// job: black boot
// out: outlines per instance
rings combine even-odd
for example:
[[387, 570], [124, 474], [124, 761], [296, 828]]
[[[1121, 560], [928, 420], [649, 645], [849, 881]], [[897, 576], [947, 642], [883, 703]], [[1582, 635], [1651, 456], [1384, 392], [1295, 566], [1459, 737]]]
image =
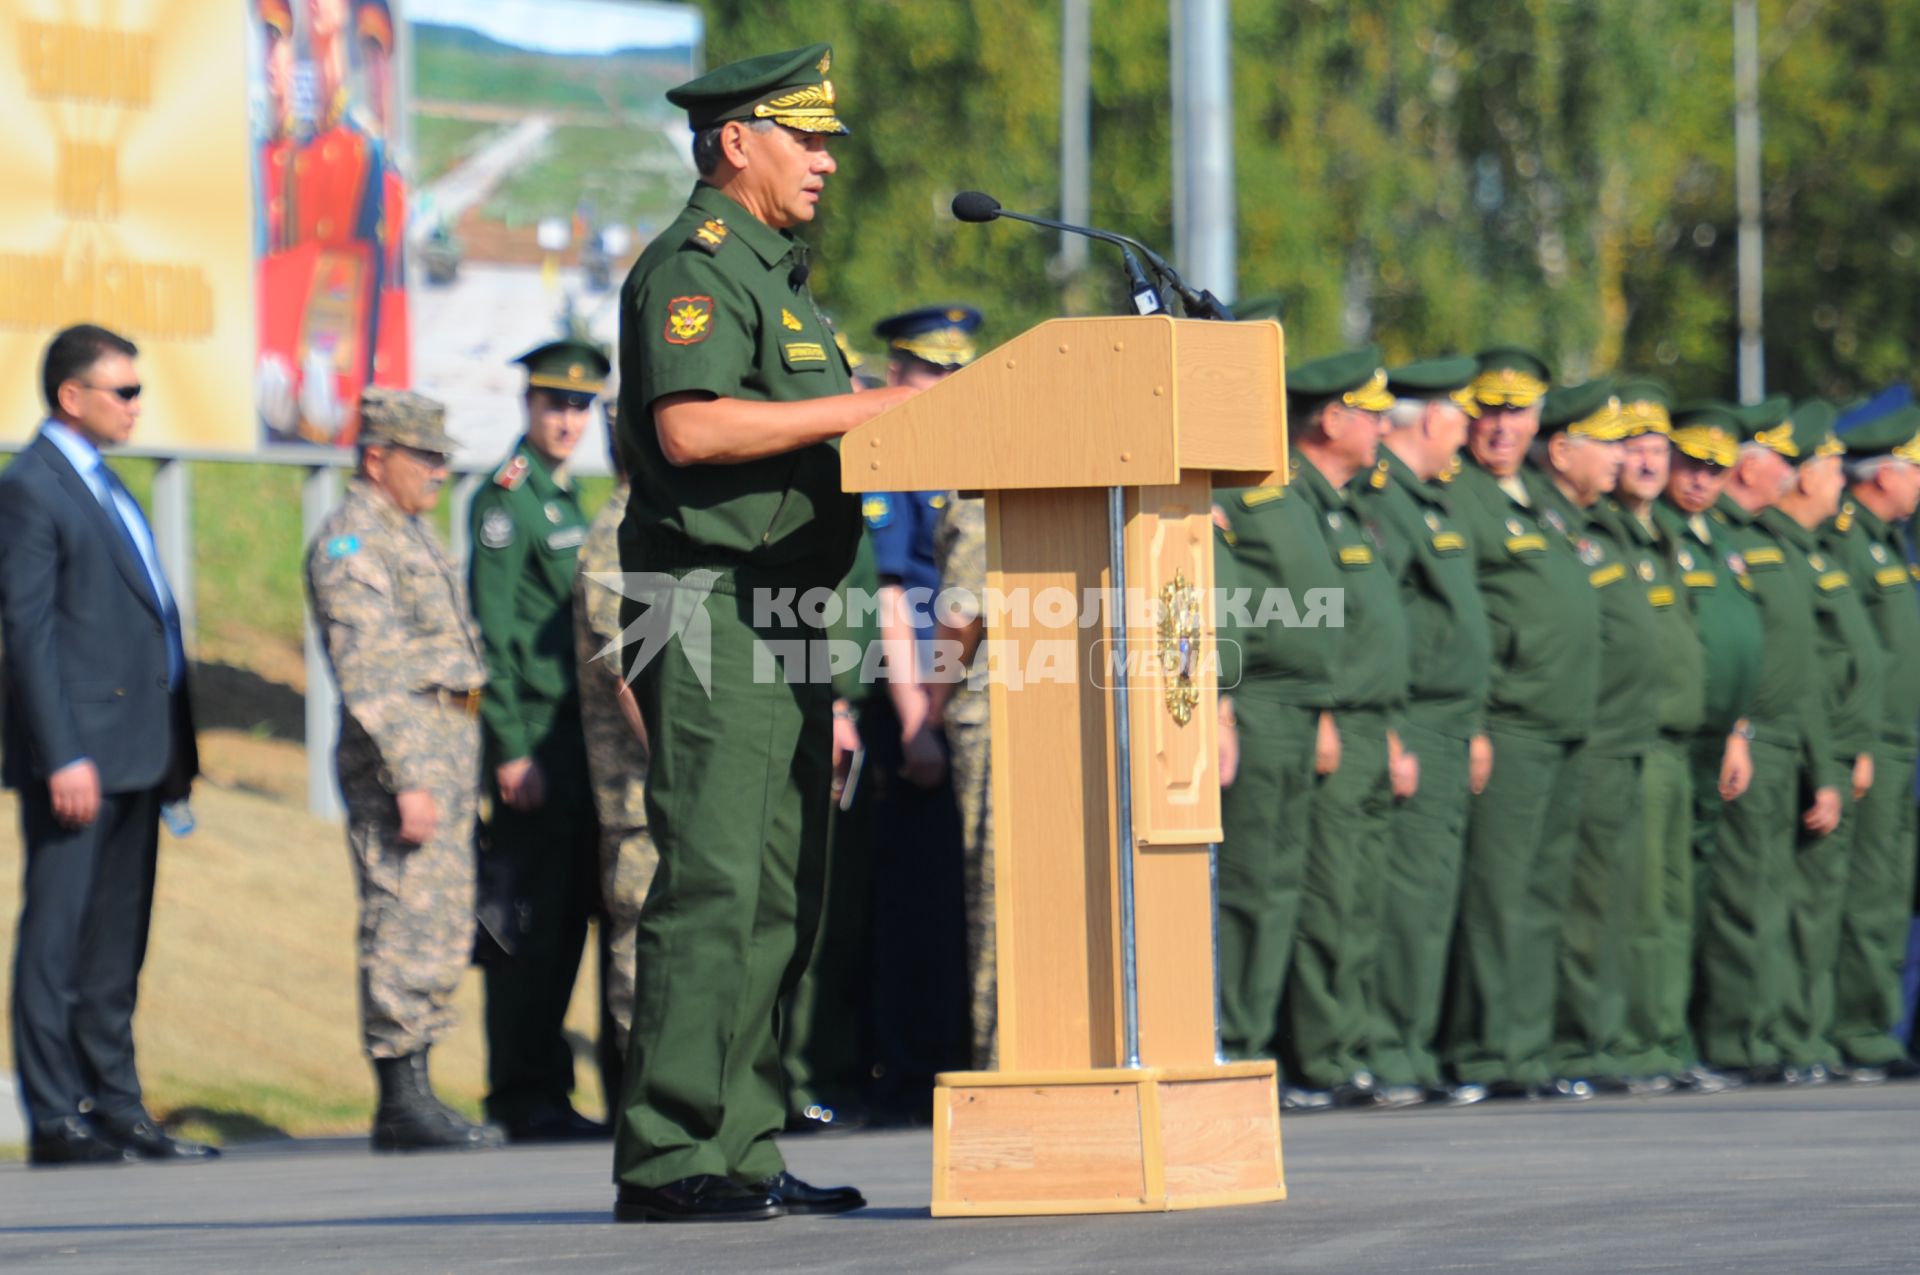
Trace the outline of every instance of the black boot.
[[398, 1058], [373, 1060], [380, 1092], [371, 1138], [374, 1150], [395, 1151], [475, 1149], [497, 1144], [487, 1131], [474, 1126], [457, 1127], [424, 1084], [424, 1069], [415, 1062], [419, 1054]]
[[500, 1147], [506, 1144], [505, 1132], [493, 1124], [476, 1124], [439, 1098], [432, 1088], [429, 1076], [428, 1050], [424, 1049], [410, 1057], [419, 1091], [430, 1104], [440, 1112], [448, 1124], [464, 1137], [477, 1137], [478, 1144], [484, 1147]]

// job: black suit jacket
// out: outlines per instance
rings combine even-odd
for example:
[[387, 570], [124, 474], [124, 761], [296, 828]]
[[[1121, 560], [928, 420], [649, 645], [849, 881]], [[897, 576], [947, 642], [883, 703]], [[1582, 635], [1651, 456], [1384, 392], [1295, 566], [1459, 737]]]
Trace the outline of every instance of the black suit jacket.
[[184, 796], [198, 767], [186, 685], [169, 692], [167, 624], [141, 561], [88, 485], [56, 445], [41, 434], [0, 473], [0, 631], [4, 638], [3, 672], [6, 689], [0, 781], [17, 789], [44, 782], [50, 773], [83, 756], [94, 761], [105, 794], [160, 788], [165, 799]]

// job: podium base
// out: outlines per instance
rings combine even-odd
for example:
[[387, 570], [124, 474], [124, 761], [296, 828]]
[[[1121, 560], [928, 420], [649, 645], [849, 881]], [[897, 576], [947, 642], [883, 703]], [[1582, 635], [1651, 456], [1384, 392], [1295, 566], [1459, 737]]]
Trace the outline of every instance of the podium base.
[[1285, 1199], [1276, 1076], [1272, 1061], [1185, 1068], [1098, 1069], [1052, 1072], [964, 1072], [939, 1075], [934, 1094], [933, 1217], [948, 1217], [1147, 1212], [1260, 1203]]

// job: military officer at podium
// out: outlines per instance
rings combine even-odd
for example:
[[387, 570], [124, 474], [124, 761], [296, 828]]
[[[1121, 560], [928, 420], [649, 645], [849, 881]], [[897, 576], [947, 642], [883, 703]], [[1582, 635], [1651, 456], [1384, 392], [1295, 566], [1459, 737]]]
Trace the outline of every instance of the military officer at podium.
[[1447, 953], [1455, 919], [1469, 797], [1471, 741], [1484, 729], [1484, 700], [1490, 672], [1491, 630], [1474, 575], [1471, 547], [1455, 522], [1445, 490], [1434, 481], [1455, 462], [1477, 409], [1468, 388], [1478, 369], [1474, 359], [1464, 356], [1416, 362], [1390, 371], [1387, 389], [1395, 397], [1379, 462], [1363, 482], [1355, 482], [1357, 504], [1397, 581], [1410, 632], [1412, 657], [1408, 708], [1399, 728], [1402, 747], [1419, 758], [1420, 782], [1415, 793], [1397, 806], [1381, 867], [1380, 952], [1368, 1062], [1379, 1086], [1380, 1106], [1409, 1107], [1436, 1098], [1461, 1106], [1485, 1098], [1484, 1086], [1446, 1084], [1433, 1048], [1441, 1013]]
[[[935, 1074], [968, 1067], [972, 1048], [968, 1023], [962, 829], [948, 766], [948, 744], [932, 712], [927, 674], [935, 631], [932, 602], [941, 585], [935, 557], [935, 528], [952, 492], [868, 492], [861, 501], [879, 580], [878, 600], [886, 679], [861, 722], [868, 753], [863, 774], [873, 797], [873, 1017], [877, 1084], [872, 1099], [877, 1117], [925, 1120]], [[874, 334], [887, 348], [889, 385], [928, 388], [974, 362], [982, 313], [968, 305], [934, 305], [890, 316], [875, 325]]]
[[1381, 867], [1394, 799], [1411, 797], [1418, 788], [1418, 758], [1401, 747], [1395, 721], [1405, 707], [1410, 673], [1410, 638], [1397, 584], [1352, 495], [1354, 480], [1365, 482], [1377, 463], [1385, 411], [1393, 405], [1377, 350], [1367, 349], [1307, 362], [1288, 375], [1289, 409], [1297, 440], [1293, 457], [1294, 495], [1309, 507], [1333, 563], [1343, 598], [1343, 622], [1332, 657], [1332, 704], [1341, 762], [1315, 786], [1293, 956], [1283, 1001], [1282, 1059], [1294, 1083], [1310, 1093], [1327, 1093], [1335, 1105], [1369, 1105], [1376, 1100], [1374, 1079], [1366, 1066], [1378, 948]]
[[769, 642], [817, 642], [823, 634], [789, 611], [756, 616], [754, 602], [782, 590], [833, 589], [848, 573], [861, 531], [858, 502], [841, 491], [837, 438], [915, 393], [906, 386], [852, 393], [847, 366], [807, 287], [810, 251], [796, 233], [810, 221], [836, 168], [829, 141], [842, 132], [828, 46], [821, 44], [726, 65], [668, 92], [689, 117], [698, 181], [684, 209], [642, 254], [620, 292], [621, 431], [635, 470], [621, 541], [622, 570], [669, 577], [646, 598], [629, 600], [622, 618], [663, 640], [629, 648], [630, 671], [652, 749], [646, 804], [660, 862], [638, 925], [636, 1005], [616, 1139], [617, 1218], [624, 1220], [747, 1220], [860, 1207], [858, 1190], [813, 1188], [790, 1175], [773, 1140], [787, 1116], [775, 1006], [796, 985], [814, 934], [822, 886], [832, 763], [832, 686], [799, 672], [792, 681], [761, 666]]
[[498, 906], [482, 913], [515, 918], [508, 956], [487, 965], [488, 1113], [517, 1143], [605, 1137], [608, 1130], [573, 1110], [574, 1056], [562, 1030], [590, 919], [599, 909], [599, 835], [579, 703], [571, 586], [588, 524], [565, 466], [584, 431], [611, 364], [598, 346], [570, 339], [541, 345], [515, 360], [526, 368], [526, 433], [471, 503], [470, 592], [485, 648], [490, 690], [482, 710], [490, 810], [481, 893]]

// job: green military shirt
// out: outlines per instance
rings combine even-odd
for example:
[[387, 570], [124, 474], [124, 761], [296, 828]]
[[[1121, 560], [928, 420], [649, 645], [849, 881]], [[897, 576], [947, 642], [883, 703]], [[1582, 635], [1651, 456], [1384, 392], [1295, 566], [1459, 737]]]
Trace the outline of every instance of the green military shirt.
[[1705, 668], [1703, 729], [1723, 734], [1752, 711], [1755, 688], [1762, 662], [1764, 633], [1760, 611], [1743, 564], [1737, 569], [1724, 514], [1719, 509], [1689, 516], [1665, 501], [1655, 503], [1655, 517], [1666, 538], [1670, 558], [1704, 655]]
[[825, 442], [749, 462], [674, 467], [665, 460], [654, 426], [651, 405], [663, 396], [691, 391], [757, 402], [793, 402], [851, 392], [850, 371], [805, 283], [808, 247], [790, 232], [771, 229], [713, 186], [698, 183], [684, 210], [641, 255], [622, 288], [620, 349], [621, 395], [620, 429], [634, 459], [633, 496], [622, 540], [624, 559], [668, 570], [701, 567], [765, 571], [800, 586], [836, 586], [852, 564], [859, 533], [858, 501], [841, 490], [838, 446]]
[[1610, 514], [1603, 499], [1584, 511], [1568, 498], [1544, 475], [1538, 481], [1544, 500], [1543, 519], [1569, 538], [1599, 599], [1601, 635], [1598, 702], [1589, 747], [1595, 755], [1617, 757], [1645, 754], [1657, 740], [1660, 684], [1654, 673], [1664, 656], [1663, 631], [1651, 592], [1659, 574], [1655, 551]]
[[1421, 480], [1398, 456], [1383, 448], [1381, 460], [1365, 481], [1353, 484], [1354, 500], [1397, 582], [1411, 642], [1409, 714], [1439, 733], [1466, 739], [1481, 731], [1491, 668], [1492, 631], [1475, 577], [1473, 549], [1452, 515], [1444, 489]]
[[1847, 572], [1877, 632], [1886, 660], [1879, 739], [1904, 749], [1913, 749], [1920, 729], [1920, 603], [1914, 590], [1915, 568], [1909, 564], [1900, 533], [1862, 505], [1848, 499], [1837, 517], [1824, 529], [1823, 542], [1839, 567]]
[[[1660, 731], [1673, 736], [1689, 736], [1700, 730], [1706, 720], [1707, 676], [1705, 650], [1679, 577], [1675, 544], [1671, 534], [1651, 513], [1647, 522], [1611, 498], [1598, 509], [1596, 517], [1611, 526], [1617, 542], [1628, 547], [1627, 553], [1639, 572], [1658, 624], [1658, 648], [1655, 658], [1656, 725]], [[1650, 560], [1651, 574], [1639, 567], [1642, 560]]]
[[1778, 511], [1769, 510], [1761, 517], [1784, 544], [1804, 555], [1814, 587], [1815, 615], [1818, 634], [1817, 659], [1824, 686], [1832, 758], [1847, 762], [1861, 753], [1871, 753], [1880, 735], [1883, 718], [1883, 691], [1886, 661], [1879, 637], [1851, 577], [1839, 561], [1825, 554], [1818, 534]]
[[1453, 510], [1473, 546], [1477, 579], [1487, 607], [1493, 639], [1493, 666], [1488, 698], [1488, 724], [1517, 734], [1552, 741], [1582, 740], [1593, 731], [1599, 690], [1600, 608], [1598, 593], [1571, 540], [1544, 521], [1544, 494], [1537, 479], [1517, 476], [1525, 502], [1479, 465], [1467, 462], [1448, 488]]
[[1724, 531], [1733, 556], [1729, 563], [1750, 580], [1764, 626], [1762, 657], [1756, 678], [1750, 719], [1757, 736], [1804, 752], [1818, 787], [1840, 787], [1846, 776], [1835, 767], [1824, 692], [1815, 655], [1818, 631], [1815, 615], [1813, 570], [1804, 551], [1782, 544], [1771, 525], [1723, 495], [1715, 507], [1716, 526]]
[[484, 643], [489, 682], [481, 713], [498, 763], [530, 756], [577, 694], [571, 590], [577, 559], [589, 528], [576, 494], [524, 440], [475, 496], [470, 509], [471, 551], [469, 574], [472, 608]]
[[[1334, 651], [1341, 635], [1324, 621], [1342, 579], [1326, 548], [1315, 507], [1293, 485], [1221, 490], [1215, 494], [1228, 519], [1228, 529], [1219, 532], [1216, 557], [1217, 592], [1229, 604], [1218, 618], [1222, 686], [1229, 694], [1240, 684], [1257, 684], [1263, 692], [1283, 703], [1318, 709], [1332, 708]], [[1236, 622], [1233, 606], [1245, 607], [1245, 623]]]
[[1349, 498], [1355, 484], [1366, 481], [1358, 477], [1343, 490], [1335, 488], [1311, 462], [1295, 452], [1291, 466], [1302, 503], [1311, 505], [1318, 515], [1319, 529], [1339, 571], [1344, 597], [1344, 629], [1335, 649], [1333, 669], [1334, 704], [1337, 709], [1370, 710], [1397, 713], [1407, 702], [1411, 665], [1410, 639], [1406, 615], [1400, 601], [1399, 588], [1361, 514]]

